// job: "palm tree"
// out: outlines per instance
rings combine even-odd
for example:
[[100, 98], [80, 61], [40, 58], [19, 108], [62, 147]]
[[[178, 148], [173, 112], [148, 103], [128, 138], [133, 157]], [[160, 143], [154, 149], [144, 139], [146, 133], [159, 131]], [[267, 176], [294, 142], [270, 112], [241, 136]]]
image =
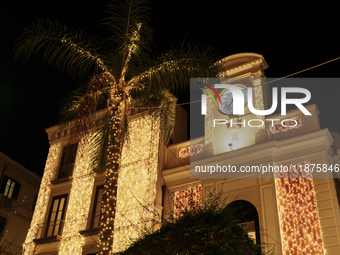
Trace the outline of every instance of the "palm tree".
[[[106, 178], [103, 208], [115, 208], [116, 200], [117, 181], [119, 174], [120, 159], [123, 143], [126, 136], [127, 118], [133, 107], [146, 106], [159, 117], [165, 134], [164, 141], [168, 142], [174, 127], [174, 100], [170, 93], [177, 95], [188, 85], [190, 77], [211, 77], [215, 76], [220, 67], [216, 64], [216, 55], [212, 53], [211, 49], [199, 50], [194, 44], [182, 45], [156, 57], [151, 55], [152, 43], [151, 39], [152, 31], [148, 25], [150, 9], [149, 5], [142, 0], [118, 0], [108, 4], [107, 9], [109, 16], [103, 23], [109, 29], [110, 37], [105, 40], [87, 36], [85, 33], [73, 30], [52, 20], [38, 20], [25, 30], [17, 41], [15, 52], [15, 59], [23, 61], [34, 55], [43, 53], [43, 59], [53, 66], [71, 76], [74, 80], [83, 84], [66, 99], [63, 110], [64, 121], [75, 120], [75, 133], [83, 135], [95, 129], [97, 133], [91, 144], [94, 152], [92, 166], [98, 170], [103, 166]], [[99, 238], [100, 254], [111, 254], [110, 247], [113, 239], [114, 211], [109, 214], [102, 214]], [[106, 108], [108, 113], [97, 122], [93, 121], [97, 111]]]

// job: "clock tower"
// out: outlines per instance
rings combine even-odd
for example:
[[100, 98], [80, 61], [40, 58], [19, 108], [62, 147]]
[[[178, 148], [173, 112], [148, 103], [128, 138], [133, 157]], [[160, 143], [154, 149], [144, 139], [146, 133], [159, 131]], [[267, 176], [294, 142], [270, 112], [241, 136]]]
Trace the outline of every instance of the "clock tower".
[[225, 71], [219, 75], [228, 79], [224, 83], [239, 87], [244, 97], [244, 115], [233, 115], [233, 95], [229, 89], [216, 89], [221, 99], [222, 103], [214, 104], [212, 98], [207, 98], [207, 112], [205, 118], [205, 145], [212, 148], [214, 155], [253, 145], [257, 143], [263, 142], [268, 140], [268, 133], [265, 127], [265, 123], [264, 116], [259, 116], [250, 112], [248, 105], [248, 87], [252, 88], [252, 100], [254, 108], [260, 110], [268, 109], [270, 102], [270, 97], [269, 90], [263, 82], [265, 76], [263, 71], [269, 67], [261, 54], [250, 53], [242, 53], [229, 56], [221, 60]]

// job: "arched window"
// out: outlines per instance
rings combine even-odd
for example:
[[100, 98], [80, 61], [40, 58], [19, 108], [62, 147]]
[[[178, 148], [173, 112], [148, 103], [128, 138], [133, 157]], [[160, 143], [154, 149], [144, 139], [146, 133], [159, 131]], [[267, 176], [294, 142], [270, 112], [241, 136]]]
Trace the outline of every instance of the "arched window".
[[259, 224], [258, 213], [255, 207], [250, 202], [243, 200], [237, 200], [227, 205], [226, 209], [231, 210], [239, 221], [239, 224], [242, 224], [242, 227], [247, 231], [249, 236], [253, 239], [256, 244], [260, 244], [261, 242], [260, 237]]

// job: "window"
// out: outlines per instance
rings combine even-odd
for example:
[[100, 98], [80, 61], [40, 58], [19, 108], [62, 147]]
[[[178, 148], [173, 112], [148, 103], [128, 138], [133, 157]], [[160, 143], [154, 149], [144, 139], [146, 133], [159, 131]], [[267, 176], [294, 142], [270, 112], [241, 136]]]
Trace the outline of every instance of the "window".
[[64, 195], [53, 197], [51, 205], [51, 209], [49, 215], [47, 225], [46, 223], [45, 237], [57, 236], [58, 234], [59, 236], [62, 234], [64, 219], [65, 215], [67, 198], [67, 194], [64, 194]]
[[0, 193], [4, 194], [3, 195], [3, 200], [5, 196], [8, 199], [14, 199], [16, 200], [19, 194], [19, 189], [20, 191], [21, 184], [12, 179], [7, 176], [4, 176], [2, 183], [0, 187]]
[[59, 169], [58, 176], [57, 178], [59, 179], [67, 177], [72, 176], [73, 172], [74, 164], [75, 162], [78, 145], [78, 143], [74, 143], [76, 144], [71, 144], [64, 147], [62, 156]]
[[96, 197], [95, 197], [93, 209], [91, 217], [90, 229], [95, 228], [99, 228], [100, 217], [101, 213], [101, 205], [103, 197], [104, 187], [104, 185], [100, 185], [102, 186], [97, 186], [96, 191]]
[[250, 202], [243, 200], [236, 200], [227, 205], [227, 208], [230, 208], [236, 217], [236, 218], [239, 222], [239, 225], [246, 231], [247, 231], [249, 237], [253, 240], [255, 244], [260, 244], [261, 242], [260, 238], [259, 223], [258, 213], [255, 207]]

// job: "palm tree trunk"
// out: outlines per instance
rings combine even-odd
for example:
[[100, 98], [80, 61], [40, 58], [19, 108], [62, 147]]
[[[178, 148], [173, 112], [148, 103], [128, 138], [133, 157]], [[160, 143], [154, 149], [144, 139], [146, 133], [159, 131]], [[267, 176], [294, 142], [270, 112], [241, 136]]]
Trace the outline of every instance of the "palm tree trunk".
[[112, 254], [112, 248], [114, 232], [114, 227], [117, 191], [117, 185], [120, 162], [122, 148], [122, 139], [124, 136], [124, 131], [125, 105], [124, 99], [120, 96], [116, 94], [110, 100], [109, 106], [110, 120], [109, 128], [108, 155], [105, 168], [105, 191], [103, 195], [103, 199], [101, 211], [100, 230], [98, 239], [99, 241], [99, 255], [107, 255]]

